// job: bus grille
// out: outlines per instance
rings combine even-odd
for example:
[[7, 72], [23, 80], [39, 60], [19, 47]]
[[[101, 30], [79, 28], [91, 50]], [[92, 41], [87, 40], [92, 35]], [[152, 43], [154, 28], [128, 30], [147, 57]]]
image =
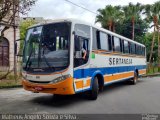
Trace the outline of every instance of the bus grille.
[[35, 81], [29, 80], [29, 82], [36, 83], [47, 84], [51, 82], [49, 81]]

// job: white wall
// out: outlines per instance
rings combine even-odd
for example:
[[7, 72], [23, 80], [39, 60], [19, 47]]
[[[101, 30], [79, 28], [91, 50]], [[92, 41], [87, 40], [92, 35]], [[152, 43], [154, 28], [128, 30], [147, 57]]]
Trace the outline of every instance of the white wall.
[[[4, 37], [8, 39], [9, 43], [9, 59], [10, 69], [13, 69], [14, 65], [14, 29], [12, 28], [10, 28], [4, 32]], [[20, 32], [18, 27], [16, 30], [16, 40], [20, 38]], [[20, 46], [19, 42], [18, 45], [19, 46]]]

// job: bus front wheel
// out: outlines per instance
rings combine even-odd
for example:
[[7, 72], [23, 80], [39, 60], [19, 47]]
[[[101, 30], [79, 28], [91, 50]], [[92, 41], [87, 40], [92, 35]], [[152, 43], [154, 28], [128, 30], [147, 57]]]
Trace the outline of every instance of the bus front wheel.
[[93, 90], [89, 91], [89, 99], [94, 100], [96, 100], [98, 96], [99, 86], [98, 88], [99, 84], [98, 86], [98, 81], [97, 77], [95, 77], [92, 85], [92, 89]]

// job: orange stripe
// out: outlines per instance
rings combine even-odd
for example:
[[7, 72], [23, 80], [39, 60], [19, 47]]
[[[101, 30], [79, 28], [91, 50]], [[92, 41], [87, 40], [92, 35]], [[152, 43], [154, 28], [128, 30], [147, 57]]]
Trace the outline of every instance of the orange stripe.
[[81, 81], [77, 81], [75, 82], [76, 86], [76, 89], [79, 89], [83, 87], [83, 80]]
[[[129, 77], [133, 77], [134, 76], [134, 72], [130, 72], [126, 73], [122, 73], [118, 74], [113, 75], [115, 74], [108, 76], [104, 76], [105, 83], [106, 82], [111, 82], [112, 81], [121, 79]], [[87, 82], [85, 86], [84, 83], [83, 79], [79, 81], [77, 81], [75, 82], [77, 90], [78, 89], [80, 89], [81, 88], [90, 86], [91, 82], [91, 80], [89, 79], [87, 79]], [[146, 70], [139, 70], [139, 74], [147, 73], [146, 72]]]
[[75, 82], [76, 86], [76, 89], [79, 89], [85, 87], [89, 87], [91, 83], [91, 80], [89, 79], [87, 79], [86, 84], [85, 86], [84, 83], [83, 79], [79, 81], [77, 81]]
[[[125, 78], [129, 77], [134, 76], [134, 72], [130, 72], [128, 73], [124, 73], [115, 75], [107, 76], [104, 77], [105, 81], [106, 82], [110, 82], [116, 80]], [[76, 86], [76, 89], [80, 89], [84, 87], [89, 87], [91, 83], [91, 80], [89, 79], [87, 79], [87, 82], [85, 86], [84, 83], [83, 79], [75, 82]]]
[[88, 78], [86, 85], [83, 86], [85, 87], [89, 87], [91, 82], [90, 78], [89, 80]]
[[130, 73], [126, 73], [118, 74], [110, 76], [106, 76], [104, 77], [105, 81], [106, 82], [110, 82], [116, 80], [125, 78], [129, 77], [134, 76], [134, 72], [128, 72]]

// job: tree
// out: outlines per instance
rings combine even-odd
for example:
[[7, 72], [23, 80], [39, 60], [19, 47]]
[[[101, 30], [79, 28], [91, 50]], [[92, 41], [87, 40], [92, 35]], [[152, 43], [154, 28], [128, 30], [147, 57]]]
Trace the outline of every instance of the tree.
[[[141, 19], [139, 19], [135, 22], [134, 26], [136, 27], [134, 27], [135, 31], [134, 32], [135, 40], [141, 43], [143, 42], [143, 38], [145, 35], [148, 29], [149, 25], [147, 22]], [[116, 23], [116, 33], [117, 33], [128, 38], [132, 39], [132, 24], [129, 19], [124, 19], [123, 22], [119, 23]]]
[[15, 21], [19, 16], [17, 15], [22, 14], [23, 14], [23, 15], [27, 13], [30, 9], [32, 5], [33, 6], [35, 4], [36, 0], [0, 0], [0, 24], [3, 24], [5, 26], [1, 32], [1, 36], [5, 35], [4, 34], [4, 31], [8, 29], [8, 28], [12, 26], [15, 27], [17, 26], [15, 22]]
[[145, 7], [145, 11], [147, 18], [146, 16], [146, 20], [150, 22], [151, 24], [153, 21], [153, 25], [150, 27], [154, 27], [154, 30], [152, 40], [151, 50], [149, 59], [149, 63], [151, 63], [153, 56], [153, 51], [155, 43], [156, 32], [158, 35], [158, 60], [159, 66], [158, 64], [159, 70], [160, 72], [160, 42], [159, 37], [160, 39], [159, 31], [159, 27], [158, 23], [160, 14], [159, 10], [160, 12], [160, 2], [158, 2], [160, 1], [156, 2], [152, 5], [146, 5]]
[[[146, 33], [144, 37], [143, 36], [143, 40], [142, 45], [143, 43], [146, 47], [147, 55], [147, 61], [149, 61], [151, 47], [153, 35], [155, 33]], [[158, 60], [158, 56], [157, 58], [158, 54], [158, 48], [157, 50], [158, 46], [158, 41], [155, 41], [153, 51], [154, 51], [152, 57], [156, 62]], [[158, 34], [155, 34], [155, 39], [159, 38], [158, 37]]]
[[130, 2], [128, 6], [125, 6], [122, 8], [124, 12], [125, 18], [126, 19], [131, 21], [132, 25], [132, 40], [136, 39], [135, 38], [135, 20], [136, 22], [139, 18], [140, 20], [140, 14], [142, 10], [141, 4], [139, 3], [138, 3], [135, 5], [134, 5]]
[[[8, 28], [13, 27], [14, 31], [14, 43], [15, 45], [16, 33], [16, 29], [18, 26], [19, 25], [15, 22], [18, 21], [19, 15], [20, 14], [28, 14], [26, 13], [30, 10], [31, 6], [33, 6], [35, 4], [36, 0], [0, 0], [0, 24], [4, 26], [4, 27], [1, 32], [1, 36], [0, 37], [3, 37], [4, 35], [5, 30], [10, 29]], [[16, 57], [14, 54], [14, 69], [15, 81], [17, 77], [17, 70], [16, 61]], [[10, 69], [8, 69], [8, 71], [6, 75], [5, 76], [9, 74], [10, 73]], [[4, 78], [3, 76], [2, 78]]]
[[101, 26], [111, 31], [115, 32], [115, 25], [118, 21], [119, 23], [121, 19], [122, 21], [123, 16], [123, 12], [121, 11], [121, 7], [119, 6], [114, 6], [114, 7], [110, 5], [108, 5], [104, 8], [106, 9], [98, 9], [99, 16], [98, 14], [96, 17], [96, 22], [99, 22], [103, 25]]
[[154, 22], [157, 22], [156, 26], [158, 35], [158, 39], [157, 37], [158, 41], [158, 70], [160, 73], [160, 25], [159, 27], [160, 21], [160, 11], [159, 13], [160, 9], [160, 1], [156, 2], [155, 1], [154, 5], [157, 12], [156, 17], [158, 18], [155, 20], [158, 20]]

